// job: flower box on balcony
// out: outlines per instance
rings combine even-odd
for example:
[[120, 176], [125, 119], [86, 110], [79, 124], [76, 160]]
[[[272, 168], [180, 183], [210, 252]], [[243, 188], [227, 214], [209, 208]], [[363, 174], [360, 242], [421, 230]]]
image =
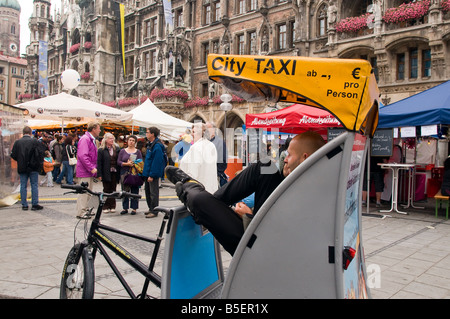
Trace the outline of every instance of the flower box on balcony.
[[444, 13], [446, 13], [450, 11], [450, 0], [442, 0], [441, 3], [441, 8]]
[[84, 73], [80, 76], [81, 78], [82, 79], [86, 81], [88, 81], [90, 78], [90, 72], [86, 72]]
[[185, 102], [188, 98], [189, 97], [187, 92], [183, 90], [179, 89], [160, 89], [156, 88], [151, 92], [150, 97], [151, 101], [160, 100], [178, 100], [182, 102]]
[[85, 50], [88, 50], [92, 48], [92, 42], [85, 42], [84, 45]]
[[70, 53], [73, 54], [77, 53], [80, 47], [80, 43], [79, 43], [72, 45], [69, 50]]
[[427, 14], [430, 6], [430, 0], [423, 0], [421, 1], [406, 3], [404, 3], [397, 7], [387, 9], [383, 17], [383, 21], [389, 24], [394, 23], [392, 24], [399, 23], [405, 21], [413, 20], [421, 18]]
[[350, 17], [343, 19], [336, 23], [336, 32], [341, 33], [348, 33], [357, 32], [366, 28], [367, 28], [367, 21], [369, 17], [370, 13], [367, 13], [357, 17]]
[[208, 97], [194, 97], [194, 98], [189, 100], [184, 103], [185, 108], [190, 108], [202, 106], [208, 106], [209, 101]]
[[24, 93], [19, 95], [19, 100], [23, 101], [24, 100], [38, 99], [41, 97], [38, 94], [34, 93]]

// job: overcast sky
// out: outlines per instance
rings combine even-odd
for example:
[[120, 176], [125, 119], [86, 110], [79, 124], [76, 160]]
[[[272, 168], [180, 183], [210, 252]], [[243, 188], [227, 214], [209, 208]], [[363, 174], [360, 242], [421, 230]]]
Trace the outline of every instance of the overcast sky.
[[[24, 55], [26, 46], [30, 43], [30, 31], [28, 27], [28, 20], [32, 14], [33, 10], [32, 0], [18, 0], [21, 7], [20, 22], [20, 33], [21, 31], [20, 40], [20, 53]], [[51, 16], [53, 16], [55, 7], [59, 10], [61, 6], [61, 0], [51, 0], [52, 5], [50, 12]]]

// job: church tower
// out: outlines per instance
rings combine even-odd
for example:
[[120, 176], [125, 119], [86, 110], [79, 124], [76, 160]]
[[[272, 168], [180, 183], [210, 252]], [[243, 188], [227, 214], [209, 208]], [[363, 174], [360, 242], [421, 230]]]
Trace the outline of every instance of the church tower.
[[4, 55], [15, 57], [20, 57], [20, 16], [21, 8], [17, 0], [0, 0], [0, 51], [2, 51]]
[[39, 41], [49, 41], [49, 37], [53, 29], [53, 23], [51, 15], [50, 17], [51, 4], [50, 0], [33, 0], [33, 11], [31, 17], [29, 18], [30, 44], [27, 46], [26, 51], [28, 63], [28, 73], [26, 79], [27, 86], [26, 91], [29, 93], [39, 93], [39, 75], [38, 71], [39, 59]]

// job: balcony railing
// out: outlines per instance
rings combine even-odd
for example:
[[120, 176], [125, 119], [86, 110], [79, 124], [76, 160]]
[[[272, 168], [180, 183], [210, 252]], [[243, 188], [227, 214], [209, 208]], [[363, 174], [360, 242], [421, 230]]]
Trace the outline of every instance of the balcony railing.
[[[428, 0], [415, 1], [417, 2], [404, 3], [397, 7], [390, 8], [386, 9], [380, 21], [384, 26], [384, 30], [387, 31], [426, 24], [428, 23], [428, 14], [430, 7], [430, 1]], [[345, 39], [358, 37], [373, 34], [373, 28], [369, 28], [367, 24], [374, 24], [375, 15], [367, 13], [357, 17], [350, 17], [343, 19], [336, 23], [335, 29], [338, 34], [338, 39]], [[446, 7], [442, 5], [441, 10], [446, 14]], [[442, 2], [449, 2], [450, 0], [446, 0]]]

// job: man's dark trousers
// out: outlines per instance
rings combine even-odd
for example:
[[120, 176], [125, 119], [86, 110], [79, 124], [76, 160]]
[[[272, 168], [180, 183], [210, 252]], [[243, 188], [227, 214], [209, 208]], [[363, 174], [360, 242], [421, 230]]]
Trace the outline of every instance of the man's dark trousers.
[[148, 180], [145, 181], [145, 191], [146, 201], [150, 212], [156, 214], [158, 214], [158, 212], [154, 212], [154, 208], [158, 206], [159, 204], [159, 178], [153, 178], [153, 182], [148, 182]]
[[183, 185], [186, 195], [186, 202], [185, 204], [193, 215], [195, 222], [206, 227], [223, 247], [227, 251], [232, 255], [233, 255], [244, 232], [244, 229], [242, 219], [227, 205], [222, 201], [218, 199], [208, 192], [204, 190], [204, 188], [196, 183], [188, 182]]

